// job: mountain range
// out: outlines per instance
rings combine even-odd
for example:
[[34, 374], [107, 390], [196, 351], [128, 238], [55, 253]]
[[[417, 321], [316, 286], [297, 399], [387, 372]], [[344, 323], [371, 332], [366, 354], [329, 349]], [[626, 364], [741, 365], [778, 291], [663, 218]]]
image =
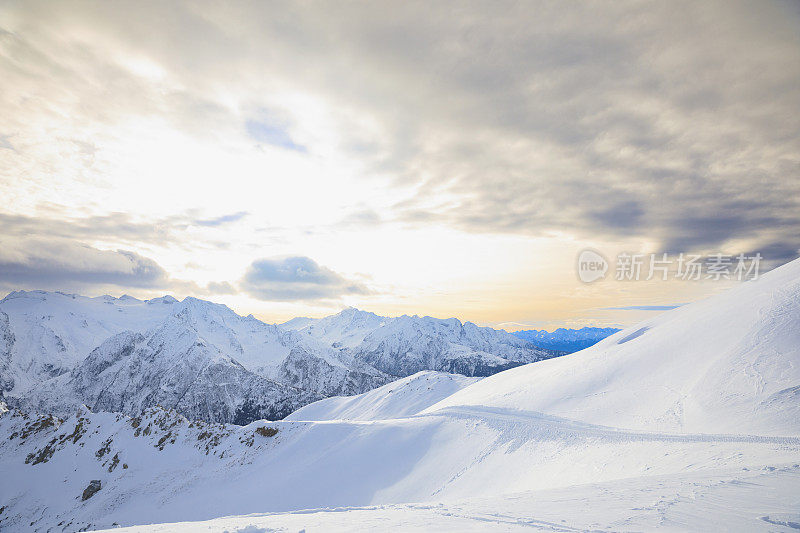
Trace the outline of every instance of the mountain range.
[[[610, 336], [582, 352], [521, 366], [483, 378], [423, 370], [358, 395], [327, 398], [296, 410], [282, 421], [255, 421], [246, 426], [190, 421], [172, 409], [146, 407], [138, 416], [80, 409], [68, 417], [29, 414], [14, 408], [0, 415], [0, 530], [73, 531], [131, 525], [123, 532], [226, 531], [363, 531], [388, 528], [417, 531], [797, 531], [800, 492], [800, 259], [724, 293], [669, 311]], [[365, 342], [376, 333], [374, 317], [350, 311], [355, 321], [342, 318], [278, 328], [285, 333], [328, 343], [332, 359], [339, 349], [361, 361], [361, 346], [377, 363], [400, 342]], [[98, 367], [115, 358], [119, 347], [143, 350], [141, 360], [157, 354], [164, 333], [134, 334], [103, 347], [92, 359]], [[447, 322], [436, 324], [457, 339], [482, 339]], [[208, 336], [223, 345], [225, 329]], [[352, 328], [328, 327], [342, 319]], [[177, 306], [178, 302], [137, 305]], [[63, 342], [65, 360], [72, 345]], [[165, 313], [170, 325], [178, 314]], [[498, 353], [513, 353], [513, 343]], [[183, 347], [195, 342], [191, 334]]]
[[453, 319], [412, 316], [388, 318], [351, 308], [322, 319], [296, 319], [280, 325], [267, 324], [251, 316], [241, 317], [226, 306], [190, 297], [181, 301], [169, 296], [142, 301], [130, 296], [93, 298], [57, 292], [17, 291], [0, 300], [0, 394], [10, 406], [66, 416], [85, 404], [95, 411], [121, 412], [134, 416], [155, 405], [171, 408], [190, 419], [241, 424], [260, 419], [278, 420], [304, 405], [325, 397], [358, 394], [423, 370], [434, 370], [483, 377], [519, 365], [554, 357], [562, 352], [541, 349], [508, 333]]
[[516, 337], [526, 340], [539, 347], [569, 353], [573, 353], [589, 347], [620, 330], [619, 328], [582, 327], [578, 329], [558, 328], [551, 332], [544, 330], [521, 330], [511, 333]]

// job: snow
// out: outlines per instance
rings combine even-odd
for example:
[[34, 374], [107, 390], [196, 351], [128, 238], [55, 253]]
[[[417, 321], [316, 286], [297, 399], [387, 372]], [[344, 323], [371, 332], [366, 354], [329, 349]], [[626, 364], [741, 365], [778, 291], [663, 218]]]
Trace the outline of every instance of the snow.
[[[493, 507], [490, 502], [508, 499], [519, 493], [634, 480], [648, 486], [664, 476], [682, 480], [684, 493], [696, 476], [714, 484], [731, 476], [744, 478], [758, 472], [798, 471], [799, 438], [650, 434], [595, 427], [564, 420], [491, 411], [453, 410], [445, 413], [377, 421], [270, 422], [279, 431], [273, 438], [253, 435], [259, 421], [250, 426], [194, 426], [174, 415], [151, 414], [144, 417], [138, 427], [153, 426], [152, 433], [136, 436], [130, 419], [107, 413], [84, 414], [85, 432], [78, 443], [67, 442], [46, 462], [34, 465], [23, 462], [59, 436], [73, 434], [77, 418], [23, 438], [8, 439], [10, 434], [22, 431], [24, 421], [7, 414], [0, 418], [0, 478], [14, 481], [0, 485], [0, 499], [6, 507], [0, 527], [35, 521], [33, 530], [45, 530], [66, 519], [77, 526], [105, 527], [208, 519], [224, 516], [321, 508], [392, 505], [431, 501], [427, 505]], [[104, 488], [85, 503], [76, 498], [92, 479], [100, 480]], [[655, 505], [659, 500], [648, 489], [642, 488], [635, 506]], [[776, 502], [758, 515], [792, 512], [792, 507]], [[562, 519], [575, 523], [581, 508], [563, 507]], [[130, 468], [108, 471], [110, 458], [116, 454]], [[206, 455], [206, 446], [213, 438], [199, 438], [206, 432], [221, 434], [218, 444]], [[111, 450], [100, 459], [96, 454], [111, 438]], [[788, 481], [790, 488], [800, 488], [796, 474]], [[252, 446], [246, 445], [248, 437], [256, 439]]]
[[321, 400], [303, 407], [288, 416], [286, 420], [309, 420], [314, 421], [337, 420], [377, 420], [406, 417], [414, 415], [461, 389], [477, 381], [480, 378], [471, 378], [459, 375], [432, 371], [424, 371], [390, 383], [361, 395], [346, 397], [334, 397]]
[[145, 531], [156, 533], [212, 532], [253, 533], [280, 531], [383, 531], [387, 530], [474, 532], [493, 531], [654, 531], [796, 531], [800, 526], [800, 514], [796, 490], [800, 483], [800, 472], [795, 466], [774, 470], [740, 471], [735, 473], [697, 476], [676, 475], [629, 479], [582, 485], [567, 488], [532, 491], [481, 499], [470, 499], [450, 502], [382, 505], [344, 508], [310, 509], [295, 513], [271, 513], [221, 518], [203, 522], [183, 522], [112, 530], [121, 533]]
[[385, 324], [388, 319], [369, 312], [361, 311], [354, 308], [347, 308], [339, 313], [320, 319], [297, 318], [286, 322], [282, 326], [295, 330], [341, 348], [356, 348], [368, 334]]
[[[305, 407], [286, 420], [242, 426], [192, 424], [173, 413], [153, 409], [138, 424], [121, 414], [89, 413], [52, 425], [10, 411], [0, 416], [0, 479], [12, 481], [0, 484], [0, 528], [45, 531], [65, 523], [69, 529], [134, 526], [131, 531], [459, 530], [468, 531], [532, 529], [546, 530], [791, 531], [800, 518], [800, 436], [797, 407], [800, 387], [800, 260], [724, 294], [677, 309], [619, 333], [580, 353], [512, 369], [474, 382], [424, 371], [356, 397], [328, 399]], [[479, 339], [479, 331], [463, 331], [464, 325], [449, 322], [435, 325], [461, 338]], [[101, 480], [102, 489], [85, 502], [79, 497], [91, 480]], [[81, 419], [84, 430], [78, 443], [68, 438]], [[261, 436], [256, 429], [267, 426], [278, 431], [273, 437]], [[115, 454], [129, 467], [110, 468]], [[47, 461], [25, 464], [27, 458], [45, 456]], [[145, 424], [151, 431], [135, 436]], [[420, 318], [406, 324], [425, 324]]]

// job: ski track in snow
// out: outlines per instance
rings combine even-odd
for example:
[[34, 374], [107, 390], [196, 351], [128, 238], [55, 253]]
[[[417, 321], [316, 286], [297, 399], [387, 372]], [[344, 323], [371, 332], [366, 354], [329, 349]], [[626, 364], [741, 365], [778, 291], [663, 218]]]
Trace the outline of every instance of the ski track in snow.
[[519, 411], [510, 409], [470, 406], [444, 408], [428, 415], [416, 415], [420, 416], [428, 416], [437, 414], [457, 418], [477, 420], [490, 426], [518, 431], [520, 425], [526, 426], [529, 430], [539, 436], [546, 434], [555, 439], [594, 438], [603, 438], [608, 440], [624, 442], [640, 442], [644, 441], [663, 442], [722, 442], [767, 443], [794, 445], [800, 445], [800, 437], [783, 437], [775, 436], [724, 434], [690, 434], [635, 431], [589, 424], [536, 412]]

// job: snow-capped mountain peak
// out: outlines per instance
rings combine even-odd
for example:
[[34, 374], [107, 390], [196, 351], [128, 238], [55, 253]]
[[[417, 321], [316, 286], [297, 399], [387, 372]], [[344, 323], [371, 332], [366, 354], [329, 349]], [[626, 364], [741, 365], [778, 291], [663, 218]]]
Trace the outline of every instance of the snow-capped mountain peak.
[[[298, 406], [323, 396], [361, 393], [420, 370], [440, 370], [480, 376], [554, 355], [504, 333], [454, 319], [408, 316], [389, 318], [352, 308], [324, 318], [282, 325], [267, 324], [251, 316], [243, 318], [227, 306], [187, 296], [181, 302], [169, 295], [144, 301], [128, 296], [87, 297], [41, 291], [18, 291], [0, 301], [0, 391], [9, 403], [64, 414], [84, 403], [95, 409], [122, 411], [133, 415], [156, 402], [188, 415], [212, 421], [248, 421], [256, 417], [282, 417]], [[214, 380], [229, 384], [218, 388]]]

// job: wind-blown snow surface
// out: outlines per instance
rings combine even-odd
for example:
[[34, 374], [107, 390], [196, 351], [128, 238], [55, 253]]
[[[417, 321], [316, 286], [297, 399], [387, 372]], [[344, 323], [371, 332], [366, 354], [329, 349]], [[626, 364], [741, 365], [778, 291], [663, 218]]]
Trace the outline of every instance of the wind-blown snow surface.
[[189, 297], [180, 302], [170, 297], [141, 301], [129, 296], [88, 298], [71, 294], [21, 291], [9, 294], [0, 303], [0, 396], [13, 406], [66, 416], [84, 403], [92, 409], [138, 415], [144, 408], [159, 405], [174, 409], [193, 419], [244, 424], [260, 418], [279, 419], [303, 405], [324, 397], [358, 394], [422, 370], [443, 370], [470, 375], [484, 375], [556, 355], [503, 332], [452, 319], [409, 317], [386, 318], [353, 309], [320, 320], [300, 319], [283, 326], [266, 324], [251, 316], [241, 317], [225, 306]]
[[[238, 531], [279, 530], [368, 530], [372, 529], [465, 530], [532, 528], [551, 530], [741, 530], [790, 531], [800, 516], [800, 437], [796, 417], [797, 398], [790, 393], [800, 387], [797, 334], [800, 260], [723, 295], [675, 311], [619, 334], [580, 354], [515, 369], [483, 379], [416, 413], [400, 411], [397, 418], [366, 420], [372, 402], [377, 419], [396, 409], [388, 397], [356, 398], [322, 404], [319, 421], [287, 420], [268, 423], [278, 434], [260, 434], [261, 421], [244, 427], [193, 425], [171, 413], [151, 412], [139, 421], [112, 414], [87, 414], [61, 422], [27, 418], [9, 411], [0, 418], [0, 480], [0, 528], [41, 530], [139, 524], [139, 531], [159, 530], [147, 524], [199, 520], [256, 513], [201, 523], [160, 525], [160, 530]], [[390, 388], [401, 397], [421, 384], [416, 376]], [[84, 502], [81, 496], [92, 480], [100, 481], [101, 489]], [[683, 418], [672, 408], [677, 397], [683, 400]], [[554, 365], [573, 357], [581, 363], [567, 366]]]

